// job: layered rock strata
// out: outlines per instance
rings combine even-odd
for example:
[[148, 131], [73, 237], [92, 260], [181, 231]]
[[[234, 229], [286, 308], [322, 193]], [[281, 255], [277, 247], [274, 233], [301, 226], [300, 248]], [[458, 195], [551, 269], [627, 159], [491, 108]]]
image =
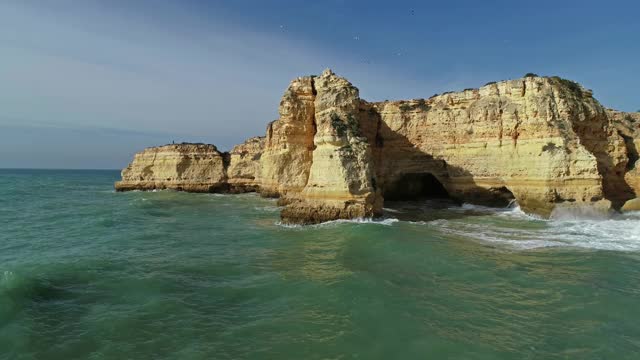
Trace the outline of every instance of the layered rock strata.
[[383, 200], [403, 200], [424, 197], [448, 197], [464, 202], [503, 206], [515, 199], [524, 211], [547, 217], [565, 208], [587, 208], [605, 211], [631, 206], [640, 192], [638, 156], [640, 114], [629, 114], [604, 109], [588, 90], [573, 82], [555, 77], [531, 77], [488, 84], [480, 88], [437, 95], [427, 99], [370, 103], [359, 98], [359, 91], [348, 81], [328, 70], [319, 76], [300, 77], [291, 82], [280, 103], [278, 120], [269, 123], [265, 138], [251, 138], [227, 154], [218, 152], [214, 147], [152, 148], [136, 155], [132, 164], [123, 171], [123, 180], [115, 185], [118, 190], [168, 188], [190, 191], [259, 191], [263, 196], [280, 197], [283, 221], [294, 223], [315, 223], [329, 220], [376, 216], [381, 213]]
[[606, 112], [587, 90], [574, 83], [557, 78], [528, 77], [521, 79], [489, 84], [481, 88], [434, 96], [428, 99], [375, 103], [365, 110], [371, 127], [378, 116], [376, 139], [379, 148], [378, 177], [385, 191], [393, 190], [406, 174], [433, 174], [452, 196], [464, 202], [499, 203], [514, 198], [525, 211], [548, 217], [556, 207], [586, 205], [608, 209], [610, 199], [620, 204], [628, 194], [619, 195], [619, 188], [624, 181], [620, 175], [627, 163], [624, 142], [609, 123]]
[[226, 172], [227, 182], [229, 186], [229, 191], [233, 193], [238, 193], [258, 191], [260, 184], [259, 178], [261, 172], [261, 168], [260, 164], [265, 142], [265, 137], [254, 137], [247, 140], [243, 143], [235, 146], [229, 153], [229, 163]]
[[173, 144], [148, 148], [136, 154], [132, 162], [121, 172], [122, 180], [115, 183], [115, 189], [119, 191], [136, 190], [170, 189], [194, 192], [213, 192], [226, 190], [228, 186], [225, 170], [226, 156], [213, 145], [201, 144]]
[[[311, 159], [302, 168], [306, 177], [303, 188], [288, 189], [281, 202], [285, 207], [282, 212], [282, 219], [287, 222], [321, 222], [330, 220], [369, 217], [382, 214], [382, 200], [375, 186], [374, 164], [368, 141], [360, 132], [358, 113], [360, 104], [359, 91], [345, 79], [337, 76], [328, 70], [318, 77], [298, 79], [291, 84], [290, 89], [298, 88], [298, 83], [312, 83], [312, 101], [307, 109], [311, 124], [303, 138], [312, 140], [312, 147], [306, 142], [302, 159]], [[287, 168], [288, 157], [281, 156], [271, 159], [277, 164]], [[271, 134], [272, 138], [287, 136], [286, 131], [281, 134], [275, 129]], [[286, 183], [286, 179], [279, 178], [279, 184]], [[295, 104], [300, 100], [290, 99]]]
[[627, 151], [627, 155], [629, 159], [625, 172], [624, 179], [627, 184], [636, 197], [627, 201], [623, 206], [621, 210], [630, 211], [640, 211], [640, 198], [637, 197], [640, 193], [640, 112], [628, 113], [612, 110], [608, 110], [609, 117], [621, 136], [624, 140]]

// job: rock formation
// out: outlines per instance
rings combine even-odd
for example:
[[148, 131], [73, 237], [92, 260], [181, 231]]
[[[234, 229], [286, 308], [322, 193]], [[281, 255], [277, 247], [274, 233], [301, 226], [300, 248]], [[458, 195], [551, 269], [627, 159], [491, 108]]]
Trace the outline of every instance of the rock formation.
[[479, 89], [471, 89], [455, 93], [447, 93], [423, 100], [388, 102], [372, 104], [369, 116], [379, 117], [378, 132], [379, 155], [378, 178], [386, 193], [404, 185], [402, 180], [409, 174], [432, 174], [441, 183], [451, 196], [465, 202], [500, 203], [514, 198], [525, 211], [548, 217], [557, 206], [573, 206], [586, 204], [609, 208], [606, 198], [619, 202], [617, 188], [622, 178], [615, 174], [626, 166], [623, 140], [609, 124], [605, 111], [587, 90], [574, 83], [557, 78], [528, 77], [521, 79], [489, 84]]
[[182, 143], [148, 148], [136, 154], [132, 163], [122, 170], [122, 181], [116, 182], [115, 187], [117, 191], [137, 190], [170, 189], [192, 192], [213, 192], [226, 190], [228, 186], [226, 180], [225, 168], [226, 156], [213, 145]]
[[[306, 126], [307, 131], [304, 135], [306, 147], [299, 150], [305, 154], [300, 158], [309, 160], [302, 167], [301, 180], [306, 180], [302, 188], [298, 187], [290, 189], [284, 194], [281, 204], [286, 205], [282, 212], [282, 219], [287, 222], [320, 222], [336, 219], [345, 219], [374, 216], [382, 213], [382, 202], [375, 186], [373, 158], [367, 138], [361, 135], [358, 117], [360, 103], [359, 92], [351, 83], [327, 70], [319, 77], [299, 79], [304, 83], [312, 83], [312, 98], [308, 99], [308, 93], [304, 94], [306, 100], [312, 100], [305, 108], [305, 122], [311, 120], [311, 126]], [[272, 159], [276, 164], [286, 167], [287, 156], [277, 156]], [[271, 138], [280, 137], [278, 131], [274, 129]], [[298, 88], [295, 80], [289, 89]], [[275, 127], [282, 119], [275, 122], [271, 127]], [[309, 146], [308, 139], [312, 139], [312, 146]], [[283, 184], [285, 179], [279, 179], [279, 183]]]
[[260, 163], [265, 141], [265, 137], [253, 137], [240, 144], [235, 146], [229, 153], [229, 164], [226, 170], [226, 174], [230, 192], [237, 193], [256, 191], [259, 189], [259, 179], [261, 168]]
[[627, 151], [627, 155], [629, 160], [626, 168], [624, 178], [630, 189], [634, 193], [636, 197], [629, 200], [623, 205], [622, 210], [629, 211], [640, 211], [640, 198], [637, 197], [640, 193], [640, 158], [639, 154], [640, 150], [640, 112], [632, 113], [628, 113], [612, 110], [608, 110], [609, 117], [621, 136], [624, 140]]
[[527, 212], [547, 217], [562, 208], [588, 207], [606, 211], [613, 209], [637, 209], [640, 190], [638, 155], [640, 114], [630, 114], [604, 109], [588, 90], [573, 82], [556, 77], [529, 76], [521, 79], [490, 83], [480, 88], [436, 95], [428, 99], [371, 103], [359, 99], [359, 90], [346, 80], [328, 70], [319, 76], [300, 77], [291, 82], [280, 103], [278, 119], [268, 124], [266, 138], [251, 138], [228, 153], [220, 153], [211, 145], [173, 145], [148, 149], [136, 155], [133, 162], [122, 172], [123, 180], [115, 185], [118, 190], [165, 188], [194, 191], [260, 192], [263, 196], [280, 197], [283, 222], [313, 223], [336, 219], [370, 217], [381, 214], [383, 200], [400, 200], [424, 197], [448, 197], [464, 202], [503, 206], [514, 200]]

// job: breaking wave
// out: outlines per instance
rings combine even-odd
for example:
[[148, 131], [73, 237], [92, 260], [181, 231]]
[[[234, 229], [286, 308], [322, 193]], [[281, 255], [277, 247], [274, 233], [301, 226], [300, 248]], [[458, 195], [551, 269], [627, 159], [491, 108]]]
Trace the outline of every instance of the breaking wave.
[[617, 214], [612, 213], [608, 214], [586, 210], [562, 212], [558, 214], [554, 214], [553, 218], [544, 220], [525, 213], [517, 206], [511, 208], [497, 209], [465, 204], [458, 209], [450, 209], [454, 211], [461, 211], [470, 210], [482, 213], [481, 216], [450, 219], [441, 219], [425, 222], [414, 222], [423, 225], [431, 226], [446, 234], [458, 236], [492, 244], [503, 245], [513, 249], [520, 249], [524, 250], [551, 247], [569, 247], [600, 250], [623, 251], [640, 251], [640, 213]]
[[380, 219], [366, 218], [360, 218], [356, 219], [342, 219], [329, 221], [317, 224], [309, 225], [287, 224], [279, 221], [275, 223], [275, 225], [287, 228], [316, 228], [329, 227], [338, 225], [343, 224], [373, 224], [377, 225], [390, 226], [400, 221], [395, 218], [384, 218]]
[[[516, 202], [505, 208], [497, 208], [468, 204], [457, 205], [453, 204], [445, 204], [426, 201], [427, 202], [398, 203], [396, 207], [384, 208], [386, 218], [365, 218], [350, 220], [336, 220], [313, 225], [291, 225], [276, 221], [275, 225], [285, 228], [296, 229], [323, 228], [339, 226], [345, 224], [370, 224], [388, 226], [405, 224], [411, 226], [426, 226], [447, 237], [455, 237], [506, 248], [512, 250], [526, 250], [556, 247], [563, 247], [617, 251], [640, 251], [640, 212], [623, 214], [613, 213], [604, 213], [587, 209], [564, 209], [554, 213], [551, 219], [545, 219], [525, 213]], [[277, 211], [275, 207], [262, 211]]]

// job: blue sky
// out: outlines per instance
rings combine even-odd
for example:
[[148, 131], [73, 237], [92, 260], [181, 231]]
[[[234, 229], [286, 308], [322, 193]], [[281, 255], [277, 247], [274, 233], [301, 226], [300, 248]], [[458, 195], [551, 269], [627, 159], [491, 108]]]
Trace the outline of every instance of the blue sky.
[[435, 93], [480, 86], [489, 81], [520, 77], [527, 72], [571, 78], [594, 90], [596, 97], [606, 106], [628, 111], [640, 110], [640, 99], [636, 90], [640, 79], [640, 3], [633, 1], [543, 1], [529, 2], [503, 1], [365, 1], [343, 0], [307, 1], [101, 0], [70, 1], [7, 0], [0, 2], [0, 167], [81, 168], [121, 168], [143, 147], [178, 141], [200, 141], [212, 143], [225, 150], [249, 136], [263, 135], [267, 122], [276, 119], [279, 100], [291, 79], [301, 75], [316, 74], [329, 67], [358, 86], [364, 99], [375, 100], [427, 97]]

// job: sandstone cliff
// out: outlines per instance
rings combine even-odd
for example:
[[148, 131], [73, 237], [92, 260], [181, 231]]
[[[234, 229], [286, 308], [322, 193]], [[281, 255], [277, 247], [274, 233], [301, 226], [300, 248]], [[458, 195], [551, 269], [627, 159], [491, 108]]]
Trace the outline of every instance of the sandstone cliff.
[[279, 197], [284, 222], [311, 223], [344, 218], [369, 217], [381, 214], [383, 200], [399, 200], [426, 197], [448, 197], [464, 202], [503, 206], [515, 199], [526, 212], [547, 216], [560, 208], [587, 207], [603, 210], [629, 208], [639, 193], [638, 155], [640, 114], [628, 114], [604, 109], [588, 90], [573, 82], [555, 77], [531, 77], [488, 84], [480, 88], [442, 94], [426, 99], [370, 103], [360, 99], [358, 89], [345, 79], [328, 70], [320, 76], [301, 77], [291, 82], [280, 103], [278, 120], [269, 123], [265, 138], [251, 138], [227, 154], [220, 153], [213, 147], [164, 147], [148, 149], [136, 155], [132, 164], [123, 171], [123, 181], [116, 184], [117, 190], [167, 188], [191, 191], [258, 191], [264, 196]]

